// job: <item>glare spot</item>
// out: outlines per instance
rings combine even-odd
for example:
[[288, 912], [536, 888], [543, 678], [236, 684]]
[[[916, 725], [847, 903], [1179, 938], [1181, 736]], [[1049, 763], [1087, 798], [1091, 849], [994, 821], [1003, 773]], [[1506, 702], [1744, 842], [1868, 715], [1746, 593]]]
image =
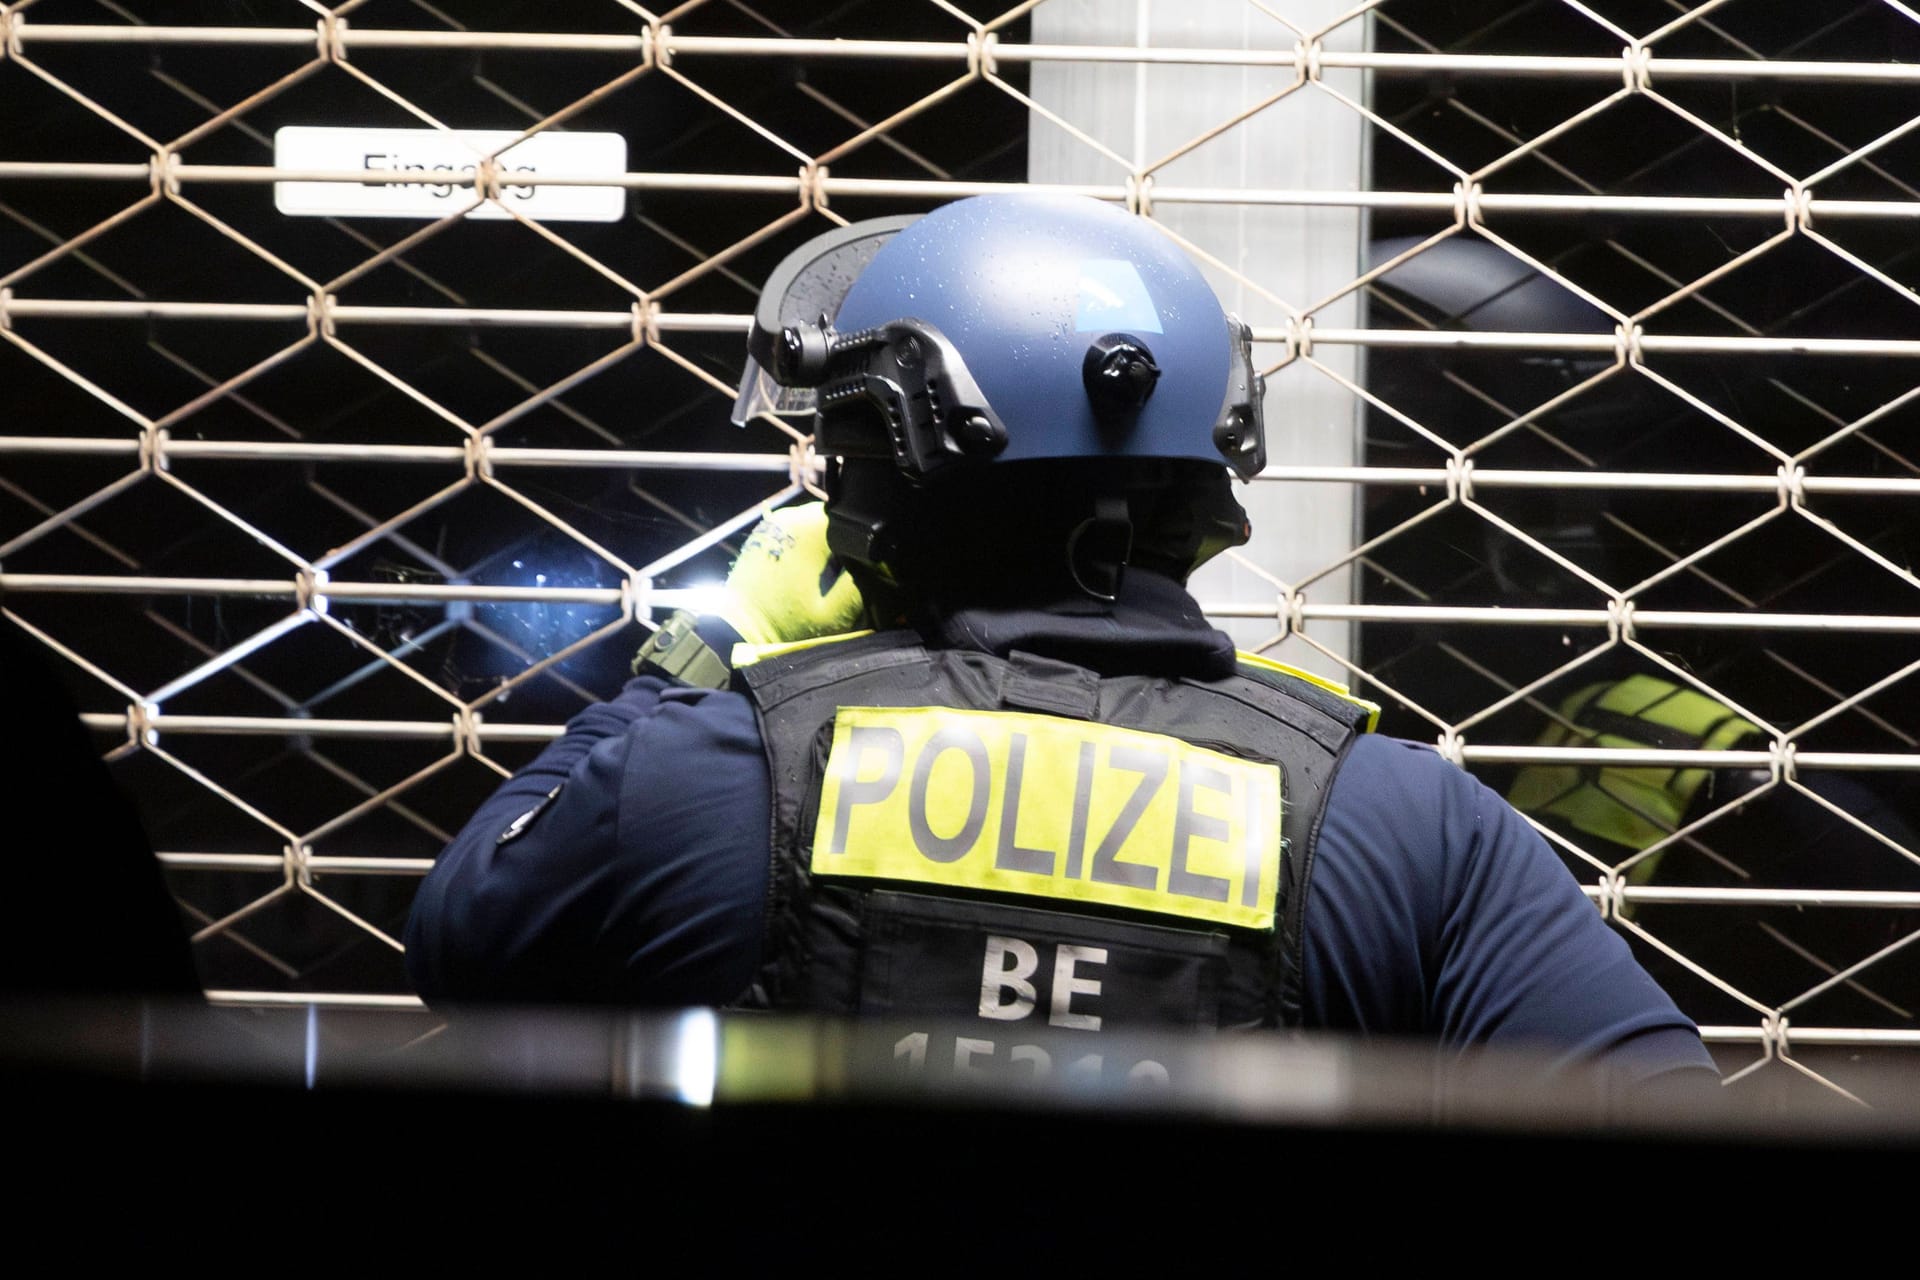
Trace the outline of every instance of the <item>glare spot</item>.
[[675, 1072], [680, 1100], [692, 1106], [705, 1107], [712, 1104], [717, 1076], [719, 1027], [715, 1015], [709, 1010], [691, 1010], [682, 1015], [678, 1029]]
[[684, 594], [684, 607], [698, 614], [715, 615], [722, 613], [729, 598], [725, 583], [707, 582], [689, 585]]

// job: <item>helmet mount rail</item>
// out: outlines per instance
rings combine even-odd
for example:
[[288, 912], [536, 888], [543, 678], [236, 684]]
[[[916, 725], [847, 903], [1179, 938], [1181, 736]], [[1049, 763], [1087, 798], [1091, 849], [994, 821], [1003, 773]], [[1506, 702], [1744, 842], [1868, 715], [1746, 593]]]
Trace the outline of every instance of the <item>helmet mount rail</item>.
[[1236, 316], [1229, 313], [1226, 318], [1231, 338], [1232, 356], [1227, 390], [1220, 414], [1212, 430], [1212, 440], [1228, 466], [1243, 480], [1251, 480], [1263, 470], [1266, 464], [1264, 421], [1262, 406], [1265, 394], [1265, 380], [1254, 368], [1252, 361], [1252, 332], [1250, 326]]
[[924, 479], [957, 461], [989, 461], [1007, 447], [1008, 429], [987, 402], [952, 343], [933, 325], [912, 318], [846, 334], [835, 333], [824, 319], [820, 323], [785, 326], [773, 348], [772, 376], [784, 386], [809, 386], [817, 389], [816, 449], [845, 458], [889, 458], [909, 478]]

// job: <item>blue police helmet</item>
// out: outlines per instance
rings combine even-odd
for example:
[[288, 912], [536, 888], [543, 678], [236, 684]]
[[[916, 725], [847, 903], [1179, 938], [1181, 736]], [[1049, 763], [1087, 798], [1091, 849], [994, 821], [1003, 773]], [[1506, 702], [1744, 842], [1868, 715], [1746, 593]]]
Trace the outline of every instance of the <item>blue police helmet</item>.
[[1023, 193], [961, 199], [922, 217], [859, 223], [821, 236], [792, 254], [773, 275], [755, 317], [740, 417], [750, 408], [805, 409], [811, 388], [818, 450], [846, 458], [889, 458], [911, 478], [928, 478], [956, 465], [1085, 458], [1188, 460], [1224, 466], [1249, 479], [1265, 465], [1261, 378], [1252, 370], [1250, 331], [1227, 313], [1194, 265], [1154, 224], [1088, 198]]

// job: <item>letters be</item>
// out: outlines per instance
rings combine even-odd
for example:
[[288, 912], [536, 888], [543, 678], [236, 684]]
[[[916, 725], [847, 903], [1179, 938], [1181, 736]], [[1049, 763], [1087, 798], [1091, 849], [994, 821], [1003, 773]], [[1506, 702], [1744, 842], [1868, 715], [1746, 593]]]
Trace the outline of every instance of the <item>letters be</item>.
[[[1031, 943], [1018, 938], [990, 935], [987, 939], [983, 958], [978, 1013], [981, 1018], [1011, 1022], [1029, 1017], [1035, 1008], [1039, 997], [1032, 979], [1040, 967], [1039, 950]], [[1051, 1026], [1091, 1031], [1099, 1031], [1102, 1019], [1098, 1014], [1076, 1011], [1071, 1007], [1075, 996], [1097, 997], [1102, 991], [1102, 979], [1079, 976], [1080, 966], [1105, 966], [1109, 952], [1104, 948], [1062, 944], [1056, 948], [1052, 972], [1048, 1022]]]

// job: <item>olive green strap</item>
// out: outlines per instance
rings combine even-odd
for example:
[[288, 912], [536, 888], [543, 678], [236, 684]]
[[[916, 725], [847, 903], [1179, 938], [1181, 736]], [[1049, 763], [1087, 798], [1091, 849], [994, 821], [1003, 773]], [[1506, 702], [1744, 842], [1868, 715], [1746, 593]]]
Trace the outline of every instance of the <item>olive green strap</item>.
[[696, 632], [697, 615], [686, 610], [675, 612], [640, 649], [633, 660], [631, 669], [637, 676], [647, 667], [689, 687], [724, 688], [729, 684], [731, 672], [729, 666]]

